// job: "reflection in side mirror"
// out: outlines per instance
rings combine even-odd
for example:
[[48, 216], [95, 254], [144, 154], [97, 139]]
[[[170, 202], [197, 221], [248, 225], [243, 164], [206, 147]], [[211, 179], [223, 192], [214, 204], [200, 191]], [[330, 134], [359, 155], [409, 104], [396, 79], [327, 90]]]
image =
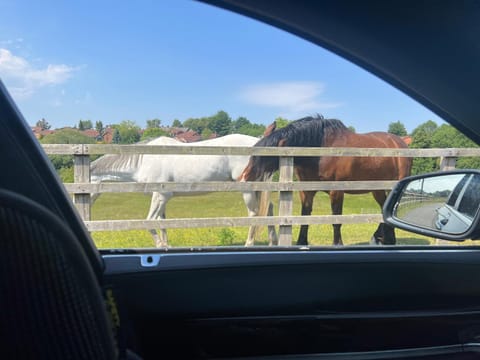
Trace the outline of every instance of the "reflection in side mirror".
[[384, 208], [385, 221], [391, 225], [411, 231], [427, 235], [454, 240], [466, 239], [475, 229], [478, 218], [478, 210], [480, 206], [480, 173], [476, 171], [455, 171], [457, 172], [430, 174], [403, 179], [392, 192]]

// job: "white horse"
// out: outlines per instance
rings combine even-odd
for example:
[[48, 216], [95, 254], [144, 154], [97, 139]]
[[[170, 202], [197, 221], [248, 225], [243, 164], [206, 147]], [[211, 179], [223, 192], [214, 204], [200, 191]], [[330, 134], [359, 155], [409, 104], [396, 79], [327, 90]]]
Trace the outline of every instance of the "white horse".
[[[236, 181], [246, 166], [249, 160], [249, 156], [215, 155], [161, 155], [145, 154], [127, 155], [108, 154], [101, 157], [91, 163], [91, 176], [92, 182], [112, 181], [131, 182], [178, 182], [183, 183], [209, 181]], [[253, 146], [259, 138], [238, 134], [233, 134], [209, 140], [185, 144], [168, 137], [160, 137], [146, 143], [148, 145], [202, 146]], [[153, 192], [150, 208], [147, 219], [165, 219], [165, 210], [167, 201], [174, 196], [185, 196], [196, 195], [200, 193], [186, 192]], [[243, 198], [248, 210], [248, 216], [255, 216], [259, 214], [260, 192], [249, 191], [243, 193]], [[168, 246], [167, 234], [165, 229], [161, 229], [160, 237], [155, 229], [150, 230], [157, 247], [164, 247]], [[274, 226], [268, 226], [269, 245], [274, 245], [278, 243], [277, 235]], [[256, 231], [256, 227], [251, 225], [245, 245], [249, 246], [253, 245]], [[273, 215], [273, 206], [270, 202], [268, 209], [268, 216]]]

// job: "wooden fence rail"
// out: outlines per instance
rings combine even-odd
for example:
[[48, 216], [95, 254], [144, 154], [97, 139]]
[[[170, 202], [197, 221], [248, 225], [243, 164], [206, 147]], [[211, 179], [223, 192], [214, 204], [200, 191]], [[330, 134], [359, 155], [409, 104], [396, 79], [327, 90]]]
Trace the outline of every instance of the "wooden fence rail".
[[174, 154], [193, 155], [243, 155], [248, 156], [252, 155], [267, 156], [360, 156], [390, 157], [392, 156], [407, 157], [457, 157], [480, 156], [480, 148], [453, 148], [431, 149], [417, 149], [361, 148], [331, 148], [309, 147], [302, 148], [296, 147], [244, 147], [238, 146], [224, 147], [202, 146], [203, 147], [183, 145], [179, 146], [163, 145], [124, 145], [102, 144], [41, 144], [47, 154], [54, 155], [87, 155], [110, 154], [157, 154], [170, 155]]
[[130, 182], [122, 183], [68, 183], [64, 184], [68, 192], [76, 194], [104, 193], [111, 192], [142, 192], [147, 193], [155, 191], [164, 192], [209, 192], [220, 191], [224, 192], [241, 191], [289, 191], [312, 190], [322, 191], [329, 190], [390, 190], [395, 185], [397, 181], [337, 181], [281, 182], [213, 182], [183, 183], [162, 182], [158, 183], [134, 183]]
[[[223, 227], [228, 226], [279, 225], [279, 244], [287, 246], [292, 244], [292, 225], [311, 224], [332, 224], [377, 223], [382, 220], [381, 214], [303, 216], [292, 216], [293, 200], [293, 192], [303, 190], [327, 191], [332, 190], [390, 190], [397, 181], [331, 181], [293, 182], [293, 160], [295, 156], [322, 156], [403, 157], [440, 157], [440, 170], [450, 170], [455, 168], [456, 157], [480, 156], [479, 148], [417, 149], [336, 148], [258, 147], [203, 147], [183, 145], [179, 146], [72, 144], [44, 144], [43, 147], [48, 155], [74, 155], [74, 183], [65, 184], [67, 191], [73, 194], [73, 200], [89, 231], [103, 231], [166, 228]], [[205, 182], [181, 183], [90, 183], [90, 156], [100, 154], [157, 154], [169, 155], [173, 154], [208, 155], [278, 156], [280, 165], [279, 182]], [[119, 220], [91, 221], [91, 194], [111, 192], [144, 192], [149, 193], [155, 191], [192, 192], [233, 191], [279, 191], [279, 216], [273, 217], [204, 218], [186, 219], [143, 220]]]

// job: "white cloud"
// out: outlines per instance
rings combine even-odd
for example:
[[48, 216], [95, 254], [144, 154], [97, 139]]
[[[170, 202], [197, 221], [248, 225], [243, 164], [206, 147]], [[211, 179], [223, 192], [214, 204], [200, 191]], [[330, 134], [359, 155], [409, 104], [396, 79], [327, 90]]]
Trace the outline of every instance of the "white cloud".
[[326, 109], [339, 107], [341, 103], [323, 102], [320, 98], [325, 90], [324, 84], [318, 82], [298, 81], [292, 82], [282, 82], [252, 85], [246, 88], [240, 93], [243, 100], [251, 104], [270, 107], [274, 107], [287, 114], [294, 115], [309, 112], [315, 112]]
[[14, 97], [23, 98], [30, 96], [37, 90], [45, 86], [61, 84], [67, 81], [73, 74], [73, 72], [79, 69], [63, 64], [50, 64], [43, 68], [36, 68], [24, 58], [15, 55], [5, 48], [0, 48], [0, 76]]

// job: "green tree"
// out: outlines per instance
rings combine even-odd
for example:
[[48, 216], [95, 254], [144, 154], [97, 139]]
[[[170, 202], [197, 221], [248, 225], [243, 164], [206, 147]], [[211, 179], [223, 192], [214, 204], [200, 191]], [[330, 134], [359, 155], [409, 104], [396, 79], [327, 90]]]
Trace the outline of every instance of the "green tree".
[[356, 133], [356, 131], [355, 127], [351, 126], [346, 127], [349, 128], [347, 129], [354, 133]]
[[104, 131], [104, 127], [102, 121], [96, 121], [95, 128], [99, 133], [105, 132]]
[[426, 133], [428, 132], [424, 129], [418, 129], [412, 137], [412, 141], [411, 146], [413, 148], [431, 148], [432, 146], [432, 138], [433, 132], [432, 134]]
[[[415, 175], [435, 171], [439, 169], [439, 161], [435, 158], [413, 158], [412, 165], [412, 175]], [[426, 129], [422, 128], [423, 129], [419, 129], [415, 132], [415, 136], [412, 136], [412, 142], [410, 146], [412, 148], [432, 148], [432, 143], [431, 136], [427, 133]]]
[[41, 143], [46, 144], [86, 144], [93, 143], [96, 141], [78, 130], [69, 128], [64, 129], [57, 130], [53, 133], [45, 136], [41, 141]]
[[124, 144], [130, 144], [138, 142], [140, 139], [140, 127], [136, 125], [135, 121], [127, 120], [123, 120], [120, 124], [111, 126], [118, 130], [120, 138], [119, 143]]
[[224, 111], [219, 111], [219, 112], [211, 117], [209, 123], [208, 128], [213, 132], [214, 132], [219, 135], [222, 136], [229, 134], [232, 132], [232, 121], [229, 115]]
[[281, 117], [277, 117], [275, 120], [277, 129], [285, 127], [290, 123], [290, 121], [286, 119]]
[[388, 133], [394, 134], [398, 136], [405, 136], [407, 135], [407, 131], [404, 125], [404, 124], [399, 121], [395, 122], [393, 122], [389, 124], [388, 131]]
[[81, 131], [89, 129], [92, 129], [93, 125], [91, 120], [79, 120], [78, 127], [79, 130]]
[[140, 139], [141, 140], [148, 140], [160, 137], [161, 136], [168, 136], [167, 132], [160, 128], [147, 128], [143, 133]]
[[161, 120], [157, 118], [149, 120], [146, 121], [146, 128], [149, 129], [160, 128], [161, 126]]
[[52, 127], [51, 126], [48, 122], [48, 121], [43, 118], [42, 119], [36, 122], [36, 126], [39, 127], [43, 130], [48, 130]]
[[[444, 124], [438, 127], [432, 136], [432, 148], [476, 148], [479, 146], [453, 127], [453, 126]], [[461, 157], [457, 159], [456, 168], [466, 169], [467, 168], [480, 169], [480, 159], [476, 157]]]
[[115, 144], [120, 144], [121, 142], [121, 136], [119, 131], [118, 128], [114, 128], [114, 133], [112, 138], [112, 142]]
[[205, 140], [209, 139], [213, 133], [209, 128], [205, 128], [201, 134], [202, 139]]
[[[412, 133], [412, 142], [410, 146], [412, 148], [432, 148], [432, 139], [433, 135], [439, 126], [433, 121], [429, 120], [415, 128]], [[438, 159], [434, 158], [414, 158], [412, 165], [412, 175], [435, 171], [439, 169], [439, 163]]]
[[232, 129], [234, 133], [243, 134], [251, 136], [259, 137], [263, 134], [265, 130], [265, 126], [262, 124], [256, 124], [252, 123], [245, 117], [239, 117], [238, 119], [232, 122]]
[[438, 127], [438, 126], [434, 121], [430, 120], [426, 122], [421, 124], [416, 128], [413, 130], [411, 135], [413, 139], [414, 138], [416, 137], [417, 132], [422, 131], [427, 137], [431, 138], [431, 137]]
[[181, 127], [183, 126], [181, 121], [177, 119], [173, 119], [175, 120], [172, 123], [172, 127]]
[[463, 148], [478, 147], [475, 143], [453, 127], [453, 126], [444, 124], [438, 127], [431, 137], [432, 147], [437, 148]]
[[100, 138], [96, 139], [102, 141], [105, 134], [105, 129], [103, 125], [102, 121], [96, 121], [95, 128], [99, 135], [99, 137]]
[[236, 132], [236, 133], [243, 134], [251, 136], [259, 137], [262, 136], [265, 130], [265, 126], [261, 124], [248, 124], [250, 125], [245, 125], [239, 128]]
[[251, 125], [251, 122], [245, 117], [240, 117], [236, 120], [232, 122], [233, 132], [237, 133], [240, 128]]
[[210, 118], [202, 117], [204, 118], [190, 118], [184, 121], [183, 124], [184, 127], [191, 129], [195, 131], [200, 134], [202, 133], [205, 128], [209, 128]]

